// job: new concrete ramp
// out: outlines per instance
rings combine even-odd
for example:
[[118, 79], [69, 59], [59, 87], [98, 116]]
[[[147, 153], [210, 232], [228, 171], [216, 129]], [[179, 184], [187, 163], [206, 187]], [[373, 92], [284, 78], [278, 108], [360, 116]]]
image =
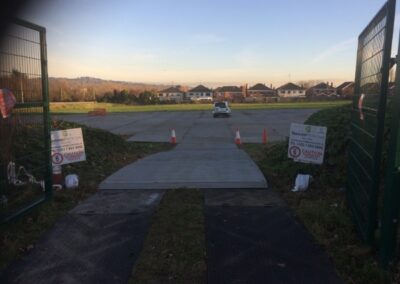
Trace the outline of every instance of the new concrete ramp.
[[120, 170], [109, 177], [101, 183], [100, 189], [163, 189], [184, 187], [193, 188], [263, 188], [267, 187], [266, 180], [256, 165], [248, 156], [244, 151], [237, 149], [203, 149], [199, 148], [195, 150], [193, 149], [183, 150], [177, 149], [167, 152], [160, 153], [143, 159]]
[[100, 184], [100, 189], [163, 189], [183, 187], [194, 188], [267, 188], [267, 182], [257, 166], [244, 151], [239, 149], [234, 143], [234, 134], [227, 125], [228, 119], [217, 119], [210, 125], [208, 116], [204, 115], [199, 118], [185, 134], [180, 144], [173, 150], [152, 155], [125, 167], [112, 175]]
[[164, 189], [184, 187], [191, 188], [267, 188], [267, 183], [262, 173], [248, 155], [234, 144], [234, 134], [227, 125], [228, 119], [218, 119], [211, 122], [209, 116], [205, 116], [194, 123], [189, 131], [184, 135], [183, 140], [175, 149], [150, 156], [125, 167], [112, 175], [100, 184], [100, 189]]

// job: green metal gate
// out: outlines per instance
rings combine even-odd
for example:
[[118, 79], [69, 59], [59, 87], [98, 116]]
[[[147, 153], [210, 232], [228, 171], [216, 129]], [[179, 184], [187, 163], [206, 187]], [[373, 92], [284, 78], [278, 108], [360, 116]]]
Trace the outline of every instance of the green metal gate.
[[388, 154], [384, 192], [383, 207], [381, 227], [380, 252], [381, 264], [385, 267], [397, 256], [399, 256], [398, 232], [398, 228], [400, 204], [400, 41], [399, 43], [399, 48], [396, 60], [397, 64], [396, 72], [395, 89], [394, 95], [391, 99], [391, 105], [390, 112], [391, 116], [390, 129], [390, 136], [388, 150]]
[[0, 44], [0, 87], [4, 98], [5, 94], [10, 98], [16, 99], [16, 103], [10, 115], [0, 115], [0, 223], [6, 222], [24, 213], [50, 197], [52, 192], [51, 175], [50, 142], [50, 128], [46, 42], [46, 35], [45, 28], [36, 25], [16, 18], [10, 25]]
[[362, 237], [367, 243], [372, 243], [377, 224], [377, 202], [380, 183], [380, 168], [387, 94], [389, 70], [396, 0], [389, 0], [381, 9], [359, 36], [355, 84], [355, 93], [352, 110], [351, 135], [349, 150], [349, 158], [346, 189], [348, 198], [357, 226]]

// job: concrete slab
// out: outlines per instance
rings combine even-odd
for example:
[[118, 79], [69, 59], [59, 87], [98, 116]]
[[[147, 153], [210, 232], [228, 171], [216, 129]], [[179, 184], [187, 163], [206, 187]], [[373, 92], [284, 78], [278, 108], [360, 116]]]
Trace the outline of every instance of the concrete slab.
[[136, 214], [148, 211], [156, 205], [154, 204], [158, 204], [164, 193], [164, 191], [159, 190], [145, 191], [147, 192], [139, 191], [117, 191], [107, 191], [99, 192], [86, 200], [74, 208], [68, 213], [73, 214], [87, 215], [116, 214]]
[[255, 163], [250, 159], [244, 151], [238, 149], [228, 150], [224, 149], [196, 150], [177, 150], [156, 154], [125, 167], [112, 175], [100, 184], [100, 189], [141, 189], [148, 188], [159, 189], [178, 188], [182, 187], [195, 188], [263, 188], [267, 187], [267, 182]]
[[[173, 150], [152, 155], [127, 166], [110, 176], [99, 185], [101, 190], [135, 189], [162, 189], [186, 187], [191, 188], [267, 188], [267, 182], [257, 166], [244, 151], [237, 148], [234, 144], [234, 134], [229, 128], [226, 119], [215, 119], [203, 112], [198, 114], [196, 121], [191, 121], [191, 126], [183, 136], [181, 142]], [[189, 112], [184, 115], [191, 115]]]

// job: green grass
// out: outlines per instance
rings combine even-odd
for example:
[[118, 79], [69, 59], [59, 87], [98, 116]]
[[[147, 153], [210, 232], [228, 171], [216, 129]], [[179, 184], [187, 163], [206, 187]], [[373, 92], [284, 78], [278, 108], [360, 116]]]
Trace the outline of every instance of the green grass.
[[206, 256], [204, 223], [203, 210], [203, 195], [199, 190], [182, 188], [167, 191], [153, 217], [151, 226], [143, 247], [141, 254], [134, 268], [132, 277], [129, 283], [195, 283], [206, 283]]
[[[264, 173], [273, 189], [281, 195], [315, 238], [326, 250], [331, 257], [339, 273], [346, 283], [358, 283], [363, 284], [384, 283], [390, 279], [387, 273], [380, 269], [377, 262], [377, 252], [364, 245], [357, 234], [350, 210], [348, 206], [343, 188], [345, 183], [347, 154], [347, 147], [349, 139], [350, 111], [349, 105], [336, 108], [323, 110], [312, 115], [306, 123], [316, 125], [323, 125], [328, 127], [324, 165], [320, 166], [297, 163], [287, 158], [288, 141], [265, 145], [246, 144], [242, 146], [253, 158]], [[306, 192], [290, 192], [294, 185], [294, 180], [297, 173], [304, 173], [311, 174], [315, 179]]]
[[[63, 114], [86, 113], [94, 108], [105, 108], [109, 112], [138, 112], [161, 111], [193, 111], [212, 110], [212, 104], [181, 104], [159, 105], [130, 105], [106, 103], [97, 103], [89, 102], [87, 103], [51, 103], [50, 109], [52, 114]], [[338, 100], [336, 101], [306, 102], [280, 103], [235, 103], [231, 104], [232, 109], [244, 110], [257, 109], [302, 109], [306, 108], [321, 109], [334, 107], [348, 104], [351, 102], [344, 100]]]
[[[28, 251], [33, 248], [38, 238], [56, 222], [59, 217], [63, 216], [66, 212], [91, 195], [95, 193], [100, 182], [109, 175], [125, 165], [152, 153], [170, 149], [171, 145], [163, 143], [137, 143], [127, 142], [121, 137], [102, 130], [91, 128], [73, 123], [62, 122], [58, 122], [55, 126], [59, 129], [82, 127], [87, 157], [87, 161], [63, 166], [63, 172], [64, 176], [70, 173], [75, 173], [79, 175], [79, 180], [80, 184], [78, 189], [55, 191], [51, 202], [44, 203], [33, 211], [14, 222], [0, 226], [0, 270], [12, 261], [18, 258]], [[28, 147], [27, 150], [36, 145], [29, 142], [33, 140], [28, 140], [23, 143], [18, 143], [19, 147]]]

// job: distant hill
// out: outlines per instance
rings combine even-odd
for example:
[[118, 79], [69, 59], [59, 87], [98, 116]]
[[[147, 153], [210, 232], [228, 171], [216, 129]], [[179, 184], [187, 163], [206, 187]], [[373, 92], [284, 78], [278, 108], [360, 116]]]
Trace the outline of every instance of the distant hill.
[[49, 77], [49, 92], [51, 101], [84, 101], [93, 100], [94, 97], [101, 97], [108, 93], [113, 92], [114, 90], [118, 91], [125, 90], [136, 95], [144, 91], [158, 91], [169, 86], [167, 85], [142, 83], [122, 81], [106, 80], [90, 77], [68, 78], [63, 78]]

